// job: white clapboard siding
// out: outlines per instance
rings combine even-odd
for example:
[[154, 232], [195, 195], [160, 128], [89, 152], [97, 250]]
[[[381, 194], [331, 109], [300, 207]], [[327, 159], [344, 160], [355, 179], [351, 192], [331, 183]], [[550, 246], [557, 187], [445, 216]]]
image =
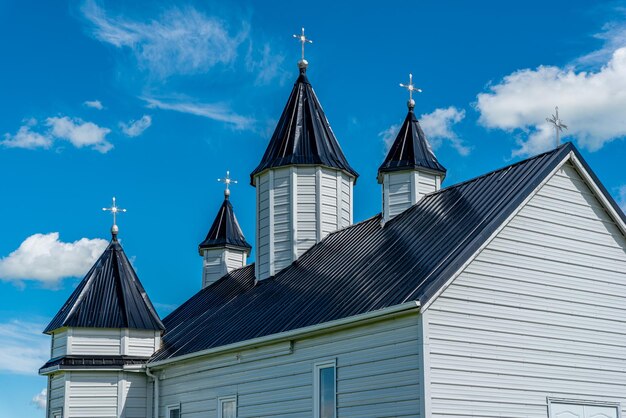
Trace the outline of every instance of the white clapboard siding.
[[122, 408], [122, 415], [126, 418], [145, 418], [147, 415], [147, 399], [148, 387], [146, 375], [142, 372], [136, 373], [125, 373], [123, 381], [124, 383], [124, 402]]
[[270, 170], [256, 177], [258, 210], [257, 235], [257, 260], [256, 275], [261, 279], [274, 275], [289, 265], [298, 257], [330, 233], [350, 225], [352, 221], [352, 178], [340, 171], [322, 167], [298, 166]]
[[67, 354], [67, 329], [62, 331], [54, 332], [52, 336], [51, 354], [51, 358], [59, 357]]
[[229, 272], [233, 270], [238, 269], [246, 265], [246, 255], [245, 251], [241, 251], [230, 248], [226, 250], [226, 257], [227, 269]]
[[70, 346], [71, 354], [76, 355], [119, 355], [121, 352], [121, 330], [117, 329], [105, 329], [83, 328], [73, 328], [71, 342]]
[[441, 181], [441, 176], [430, 173], [420, 170], [407, 170], [384, 173], [383, 178], [383, 215], [385, 220], [388, 220], [403, 212], [416, 203], [426, 194], [434, 192], [439, 189]]
[[49, 387], [47, 396], [48, 408], [48, 418], [53, 418], [53, 413], [63, 408], [65, 399], [65, 373], [58, 373], [60, 374], [51, 375], [49, 378]]
[[94, 372], [73, 372], [69, 374], [69, 387], [68, 404], [65, 409], [67, 418], [89, 417], [110, 418], [114, 418], [118, 417], [118, 385], [119, 377], [118, 373]]
[[204, 250], [203, 263], [203, 288], [210, 285], [232, 270], [240, 268], [244, 266], [246, 261], [246, 257], [245, 250], [240, 250], [232, 248], [213, 248]]
[[160, 348], [160, 338], [157, 332], [149, 330], [138, 330], [132, 329], [128, 331], [126, 354], [132, 356], [150, 357], [156, 351]]
[[431, 417], [547, 417], [547, 397], [595, 401], [621, 402], [626, 414], [626, 241], [574, 167], [568, 164], [549, 180], [528, 203], [427, 310], [424, 316], [428, 367]]
[[424, 171], [420, 171], [418, 176], [417, 187], [418, 194], [422, 196], [426, 194], [431, 193], [439, 189], [439, 184], [441, 177]]
[[311, 417], [313, 404], [313, 364], [319, 361], [335, 359], [337, 366], [337, 401], [339, 417], [371, 417], [376, 416], [415, 417], [420, 415], [420, 333], [417, 313], [324, 335], [293, 341], [293, 352], [288, 351], [289, 344], [283, 343], [257, 349], [257, 353], [253, 356], [244, 352], [221, 355], [169, 366], [164, 372], [160, 387], [160, 413], [163, 418], [165, 405], [181, 403], [182, 414], [187, 418], [216, 417], [217, 397], [237, 395], [238, 405], [238, 417]]

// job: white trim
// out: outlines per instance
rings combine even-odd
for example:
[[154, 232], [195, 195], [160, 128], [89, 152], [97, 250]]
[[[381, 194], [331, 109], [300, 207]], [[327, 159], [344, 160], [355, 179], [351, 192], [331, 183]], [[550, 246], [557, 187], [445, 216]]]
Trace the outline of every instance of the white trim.
[[260, 240], [260, 187], [258, 184], [258, 176], [255, 176], [256, 199], [255, 205], [256, 209], [255, 216], [256, 221], [255, 246], [254, 250], [255, 252], [255, 276], [257, 280], [259, 280], [260, 274], [260, 244], [259, 246]]
[[199, 351], [176, 357], [162, 360], [147, 364], [151, 369], [162, 367], [168, 364], [192, 359], [198, 357], [236, 350], [246, 347], [272, 343], [283, 340], [288, 340], [298, 337], [313, 335], [331, 330], [336, 328], [339, 329], [368, 323], [383, 318], [393, 317], [413, 311], [420, 311], [420, 301], [410, 301], [405, 303], [366, 313], [310, 326], [243, 341], [231, 344]]
[[129, 351], [129, 330], [128, 328], [124, 328], [120, 330], [121, 335], [120, 354], [123, 355], [128, 355]]
[[611, 408], [615, 408], [618, 418], [621, 418], [622, 416], [621, 412], [622, 408], [621, 402], [608, 401], [588, 400], [576, 399], [564, 398], [552, 397], [548, 396], [547, 400], [548, 418], [552, 418], [552, 404], [563, 404], [581, 406], [595, 406]]
[[[510, 222], [521, 210], [552, 177], [556, 174], [569, 159], [569, 156], [563, 159], [540, 183], [526, 198], [496, 229], [483, 243], [450, 277], [443, 286], [442, 285], [422, 307], [422, 311], [427, 310], [430, 305], [434, 302], [475, 259], [491, 242]], [[445, 263], [449, 261], [446, 257], [441, 263]], [[453, 253], [454, 251], [449, 252]]]
[[320, 166], [317, 166], [315, 173], [315, 188], [316, 198], [316, 243], [320, 242], [322, 238], [322, 175], [322, 170]]
[[298, 220], [297, 195], [297, 168], [293, 166], [290, 169], [290, 193], [291, 197], [290, 201], [291, 219], [291, 237], [292, 251], [291, 262], [295, 261], [298, 257], [297, 234], [298, 227], [297, 224]]
[[322, 361], [314, 363], [313, 368], [313, 418], [320, 418], [320, 372], [322, 369], [331, 368], [334, 370], [334, 389], [335, 407], [334, 414], [333, 418], [336, 418], [337, 414], [337, 371], [336, 358], [331, 360]]
[[439, 175], [435, 175], [435, 191], [439, 191], [441, 189], [442, 177]]
[[[269, 177], [268, 179], [269, 183], [269, 187], [268, 192], [269, 196], [268, 198], [269, 212], [268, 210], [269, 218], [269, 238], [268, 242], [269, 256], [269, 266], [268, 277], [272, 277], [275, 273], [274, 258], [274, 242], [275, 238], [274, 229], [274, 219], [275, 215], [274, 198], [274, 189], [275, 185], [274, 180], [274, 171], [270, 170], [268, 173]], [[257, 218], [259, 215], [257, 213]]]
[[66, 353], [67, 355], [71, 355], [72, 354], [73, 334], [73, 330], [72, 328], [68, 328], [67, 330], [66, 345]]
[[234, 402], [235, 404], [235, 417], [239, 416], [238, 415], [237, 408], [238, 408], [237, 395], [231, 395], [227, 396], [222, 396], [217, 399], [217, 418], [223, 418], [223, 407], [224, 403], [230, 402]]
[[430, 345], [429, 318], [428, 320], [429, 315], [428, 311], [424, 311], [418, 316], [419, 325], [421, 332], [421, 358], [422, 362], [419, 373], [420, 374], [421, 388], [420, 404], [421, 412], [420, 416], [425, 417], [431, 416], [431, 398], [430, 357]]
[[179, 417], [183, 416], [182, 415], [181, 404], [180, 402], [176, 404], [171, 404], [166, 406], [165, 411], [166, 413], [165, 418], [170, 418], [170, 411], [177, 410], [179, 411]]
[[419, 183], [419, 171], [415, 170], [410, 177], [411, 179], [410, 189], [411, 199], [411, 206], [415, 204], [416, 204], [419, 199], [419, 189], [418, 191]]
[[122, 372], [118, 372], [117, 391], [117, 415], [121, 418], [125, 418], [126, 412], [124, 407], [125, 403], [125, 374]]
[[383, 173], [383, 222], [387, 222], [390, 218], [389, 213], [389, 174], [385, 173], [384, 175]]
[[353, 223], [353, 193], [354, 179], [348, 175], [349, 179], [349, 198], [350, 202], [349, 213], [349, 224], [352, 225]]
[[342, 220], [343, 198], [342, 194], [343, 184], [343, 173], [339, 171], [335, 172], [336, 188], [336, 231], [344, 227]]
[[64, 411], [64, 415], [66, 410], [69, 411], [70, 391], [71, 372], [68, 372], [64, 373], [64, 406], [63, 404]]

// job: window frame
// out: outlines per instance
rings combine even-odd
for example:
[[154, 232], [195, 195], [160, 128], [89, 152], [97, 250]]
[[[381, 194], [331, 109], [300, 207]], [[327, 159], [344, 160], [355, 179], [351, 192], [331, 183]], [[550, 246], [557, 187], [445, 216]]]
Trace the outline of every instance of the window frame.
[[55, 409], [50, 411], [51, 417], [52, 418], [63, 418], [63, 408], [57, 408]]
[[551, 397], [547, 397], [548, 418], [554, 418], [552, 414], [552, 404], [564, 404], [580, 406], [594, 406], [615, 408], [617, 412], [617, 417], [622, 418], [621, 407], [621, 402], [603, 401], [593, 400], [577, 399], [563, 398]]
[[178, 404], [174, 404], [166, 405], [166, 418], [170, 418], [170, 412], [173, 410], [178, 410], [179, 412], [179, 418], [183, 416], [182, 415], [181, 403], [176, 403]]
[[223, 418], [223, 405], [228, 402], [234, 402], [235, 406], [235, 417], [239, 416], [238, 415], [238, 402], [237, 395], [229, 395], [227, 396], [221, 396], [217, 398], [217, 417], [219, 418]]
[[331, 360], [321, 361], [314, 363], [313, 368], [313, 408], [313, 418], [320, 418], [320, 413], [321, 401], [320, 397], [321, 393], [320, 391], [321, 387], [320, 382], [320, 370], [327, 368], [334, 368], [334, 391], [335, 407], [333, 415], [333, 418], [337, 418], [337, 405], [338, 407], [337, 398], [337, 362], [335, 358]]

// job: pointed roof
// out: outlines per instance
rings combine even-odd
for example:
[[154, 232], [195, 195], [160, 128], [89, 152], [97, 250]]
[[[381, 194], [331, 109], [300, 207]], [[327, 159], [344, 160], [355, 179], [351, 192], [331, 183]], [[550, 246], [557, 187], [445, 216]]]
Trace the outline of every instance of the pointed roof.
[[413, 111], [413, 107], [409, 103], [409, 111], [400, 129], [396, 138], [379, 170], [379, 183], [381, 180], [381, 173], [386, 172], [406, 170], [425, 169], [445, 176], [447, 170], [438, 161]]
[[109, 245], [44, 331], [46, 334], [62, 327], [117, 328], [125, 328], [155, 330], [165, 330], [163, 325], [119, 242], [118, 243], [115, 233]]
[[199, 244], [199, 251], [202, 256], [202, 249], [228, 246], [246, 249], [249, 252], [252, 247], [246, 240], [235, 216], [233, 207], [229, 200], [228, 194], [225, 194], [225, 198], [209, 231], [204, 241]]
[[289, 98], [263, 157], [259, 165], [251, 174], [251, 184], [254, 185], [254, 176], [268, 169], [291, 165], [320, 165], [341, 170], [356, 178], [358, 174], [349, 164], [345, 157], [324, 113], [320, 103], [306, 75], [306, 65], [300, 65], [300, 72]]

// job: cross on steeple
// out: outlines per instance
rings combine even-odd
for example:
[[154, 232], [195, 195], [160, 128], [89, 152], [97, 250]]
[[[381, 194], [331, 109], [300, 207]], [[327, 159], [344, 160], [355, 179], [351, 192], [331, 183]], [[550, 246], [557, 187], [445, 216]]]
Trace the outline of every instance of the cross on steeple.
[[567, 127], [559, 117], [558, 106], [556, 106], [555, 109], [555, 114], [552, 115], [552, 118], [546, 118], [546, 121], [554, 126], [556, 134], [556, 146], [558, 147], [560, 144], [560, 132], [564, 131], [563, 130], [563, 129], [567, 129]]
[[226, 170], [226, 176], [223, 178], [219, 178], [216, 180], [224, 184], [225, 184], [225, 190], [224, 192], [225, 198], [228, 198], [230, 194], [230, 190], [229, 188], [230, 184], [237, 184], [237, 180], [231, 179], [230, 176], [230, 172]]
[[399, 86], [404, 88], [408, 90], [409, 94], [409, 100], [407, 103], [409, 109], [413, 109], [415, 106], [415, 102], [412, 97], [413, 91], [422, 93], [422, 90], [414, 86], [412, 78], [412, 74], [410, 72], [409, 77], [409, 83], [407, 84], [400, 83]]
[[113, 217], [113, 224], [111, 228], [111, 231], [113, 239], [116, 240], [119, 229], [116, 223], [116, 217], [117, 213], [123, 213], [127, 211], [128, 210], [117, 207], [116, 203], [116, 199], [114, 196], [112, 199], [112, 206], [108, 208], [102, 208], [103, 211], [109, 211], [112, 213]]
[[299, 35], [294, 34], [293, 37], [297, 39], [301, 42], [301, 59], [298, 63], [299, 68], [305, 68], [309, 64], [308, 63], [305, 59], [305, 44], [308, 43], [312, 43], [314, 42], [305, 36], [305, 30], [303, 26], [301, 29], [301, 34]]

